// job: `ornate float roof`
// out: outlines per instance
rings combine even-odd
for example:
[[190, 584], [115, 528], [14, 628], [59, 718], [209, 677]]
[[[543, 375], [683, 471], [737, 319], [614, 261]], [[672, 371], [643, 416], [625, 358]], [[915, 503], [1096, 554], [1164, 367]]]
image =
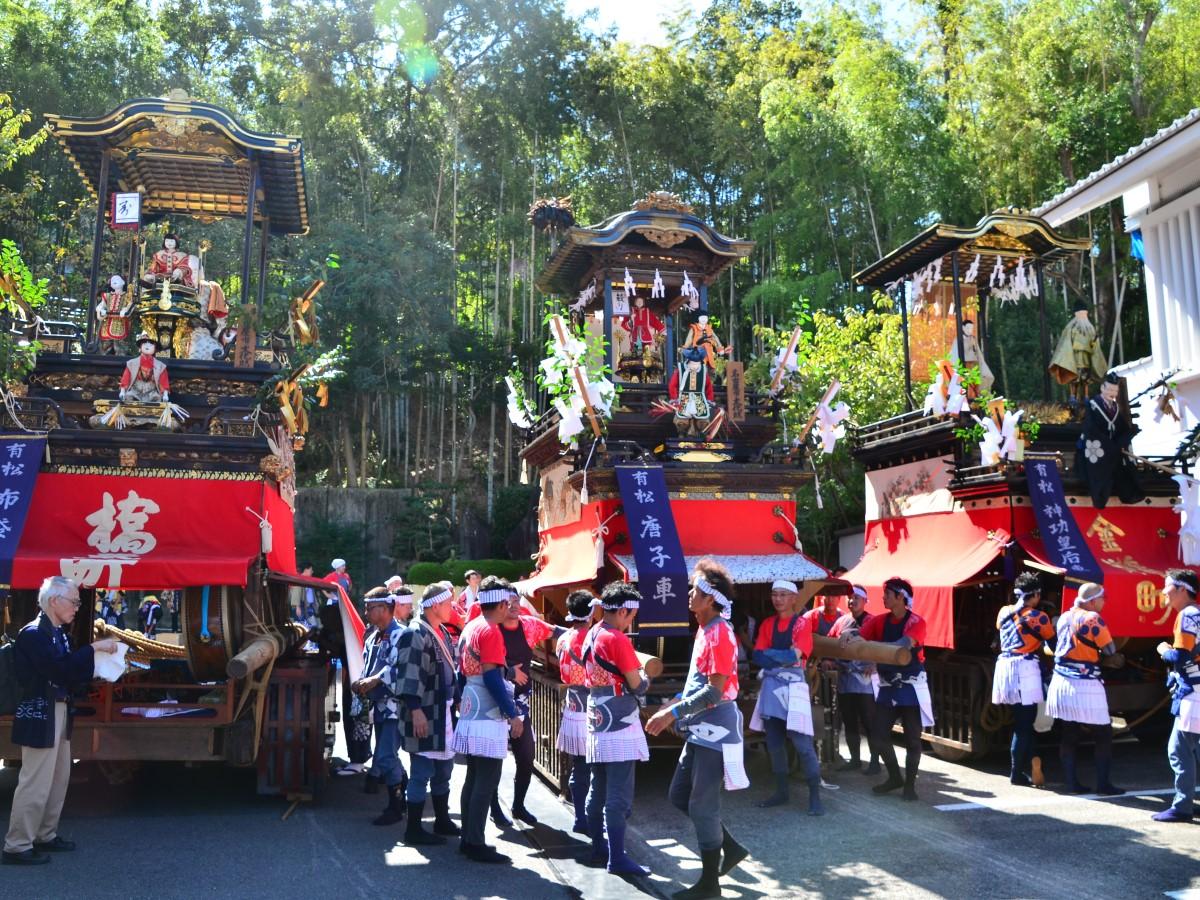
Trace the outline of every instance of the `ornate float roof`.
[[262, 182], [255, 220], [269, 219], [269, 230], [276, 234], [303, 234], [309, 227], [302, 142], [299, 138], [252, 131], [241, 126], [227, 111], [213, 105], [183, 98], [176, 91], [168, 98], [131, 100], [98, 119], [48, 115], [49, 128], [61, 144], [93, 196], [98, 196], [102, 154], [111, 153], [109, 191], [143, 191], [143, 216], [153, 219], [166, 215], [184, 215], [207, 219], [245, 216], [252, 160], [257, 161]]
[[577, 290], [582, 281], [605, 250], [621, 245], [644, 249], [654, 255], [668, 255], [684, 251], [692, 259], [701, 258], [705, 264], [701, 270], [691, 272], [709, 281], [735, 261], [750, 255], [755, 242], [724, 236], [694, 214], [691, 206], [668, 192], [652, 192], [631, 209], [613, 216], [594, 226], [575, 226], [569, 229], [538, 277], [537, 286], [546, 292], [569, 293]]
[[[967, 272], [978, 255], [981, 260], [973, 283], [987, 285], [997, 264], [1013, 270], [1022, 258], [1028, 262], [1037, 259], [1048, 260], [1091, 248], [1090, 238], [1071, 239], [1052, 228], [1045, 220], [1019, 209], [1002, 209], [985, 216], [973, 227], [965, 228], [939, 222], [924, 230], [906, 243], [853, 276], [857, 283], [880, 288], [912, 275], [935, 260], [954, 254], [958, 257], [960, 276]], [[948, 259], [941, 269], [942, 280], [951, 281], [953, 268]]]

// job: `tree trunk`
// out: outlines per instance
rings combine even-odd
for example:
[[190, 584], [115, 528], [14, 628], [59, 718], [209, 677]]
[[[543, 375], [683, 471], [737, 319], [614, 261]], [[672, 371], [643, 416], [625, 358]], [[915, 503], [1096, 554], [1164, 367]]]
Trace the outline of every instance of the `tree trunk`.
[[438, 378], [438, 442], [437, 465], [437, 481], [442, 482], [444, 478], [445, 446], [445, 418], [446, 408], [444, 386], [444, 376]]
[[501, 269], [501, 231], [503, 212], [504, 175], [502, 170], [500, 179], [495, 232], [495, 266], [493, 291], [492, 332], [495, 333], [499, 325], [499, 308]]
[[369, 464], [370, 426], [370, 414], [374, 397], [370, 394], [363, 394], [360, 400], [360, 455], [361, 463], [359, 469], [359, 487], [365, 487], [369, 476], [368, 468]]
[[340, 417], [339, 426], [343, 455], [346, 468], [346, 483], [348, 487], [358, 486], [358, 475], [351, 437], [351, 433], [346, 417]]
[[409, 391], [407, 394], [407, 401], [404, 406], [405, 415], [404, 432], [404, 453], [403, 458], [404, 462], [403, 481], [403, 485], [407, 487], [409, 483], [411, 469], [410, 466], [410, 427], [409, 418], [411, 414], [411, 401], [412, 395]]
[[451, 481], [452, 485], [450, 513], [452, 522], [457, 522], [457, 510], [456, 506], [457, 496], [458, 464], [458, 437], [457, 433], [458, 411], [458, 388], [457, 369], [452, 369], [451, 374], [451, 400], [450, 409], [451, 431], [451, 444], [450, 448], [451, 460]]
[[489, 434], [487, 450], [487, 472], [486, 479], [487, 511], [487, 520], [490, 526], [493, 520], [495, 471], [496, 419], [496, 407], [494, 397], [489, 406]]

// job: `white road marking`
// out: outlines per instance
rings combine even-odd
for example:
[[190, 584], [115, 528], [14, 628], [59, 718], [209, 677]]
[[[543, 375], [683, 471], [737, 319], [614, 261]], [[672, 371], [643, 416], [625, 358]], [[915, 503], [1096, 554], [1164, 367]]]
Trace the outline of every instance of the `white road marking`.
[[[1124, 794], [1115, 796], [1094, 794], [1073, 795], [1050, 792], [1039, 792], [1038, 796], [1018, 800], [992, 799], [934, 805], [934, 809], [943, 812], [956, 812], [982, 810], [1005, 811], [1009, 810], [1059, 804], [1076, 801], [1116, 801], [1136, 797], [1145, 797], [1171, 795], [1175, 794], [1174, 787], [1161, 789], [1139, 789], [1127, 790]], [[944, 793], [954, 796], [953, 790]]]

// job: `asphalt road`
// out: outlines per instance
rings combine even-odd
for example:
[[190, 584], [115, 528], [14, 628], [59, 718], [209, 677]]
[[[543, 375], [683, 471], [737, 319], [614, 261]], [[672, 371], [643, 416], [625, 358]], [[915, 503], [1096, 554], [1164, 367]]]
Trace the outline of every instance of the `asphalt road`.
[[[469, 864], [450, 846], [418, 851], [398, 843], [403, 825], [377, 829], [368, 822], [382, 804], [382, 795], [365, 796], [359, 778], [335, 778], [317, 805], [300, 807], [284, 821], [286, 802], [255, 796], [253, 772], [145, 764], [127, 784], [112, 786], [94, 767], [84, 766], [68, 797], [61, 833], [78, 841], [81, 849], [37, 868], [0, 867], [0, 896], [30, 898], [329, 897], [542, 898], [663, 896], [696, 879], [699, 863], [689, 822], [664, 801], [673, 759], [660, 755], [640, 770], [630, 838], [631, 853], [663, 874], [634, 883], [584, 868], [573, 860], [585, 847], [570, 831], [571, 813], [536, 781], [531, 804], [542, 820], [536, 828], [488, 833], [515, 860], [512, 868]], [[826, 793], [827, 816], [813, 819], [801, 814], [806, 788], [795, 783], [792, 807], [763, 811], [753, 806], [769, 789], [765, 760], [755, 753], [749, 761], [752, 788], [724, 796], [726, 824], [752, 851], [752, 858], [723, 882], [727, 898], [791, 897], [1110, 898], [1200, 895], [1200, 825], [1161, 825], [1148, 816], [1165, 805], [1171, 777], [1161, 748], [1118, 743], [1114, 779], [1135, 792], [1118, 799], [1082, 799], [1009, 785], [1000, 761], [970, 768], [925, 757], [916, 804], [870, 794], [871, 777], [834, 775], [842, 790]], [[6, 817], [17, 772], [0, 771], [0, 815]], [[511, 787], [511, 762], [506, 765], [505, 789]]]

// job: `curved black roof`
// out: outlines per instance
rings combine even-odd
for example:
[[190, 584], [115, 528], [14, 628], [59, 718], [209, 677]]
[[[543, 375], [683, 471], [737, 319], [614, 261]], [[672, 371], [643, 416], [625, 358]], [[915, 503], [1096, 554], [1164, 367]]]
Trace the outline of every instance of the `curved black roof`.
[[184, 215], [202, 218], [244, 217], [252, 162], [257, 162], [261, 183], [254, 220], [269, 219], [269, 230], [276, 234], [304, 234], [309, 228], [302, 141], [296, 137], [263, 133], [244, 128], [223, 108], [190, 99], [146, 98], [129, 101], [102, 117], [87, 118], [47, 115], [50, 129], [61, 144], [93, 196], [97, 196], [103, 153], [111, 153], [110, 191], [143, 191], [143, 216]]

